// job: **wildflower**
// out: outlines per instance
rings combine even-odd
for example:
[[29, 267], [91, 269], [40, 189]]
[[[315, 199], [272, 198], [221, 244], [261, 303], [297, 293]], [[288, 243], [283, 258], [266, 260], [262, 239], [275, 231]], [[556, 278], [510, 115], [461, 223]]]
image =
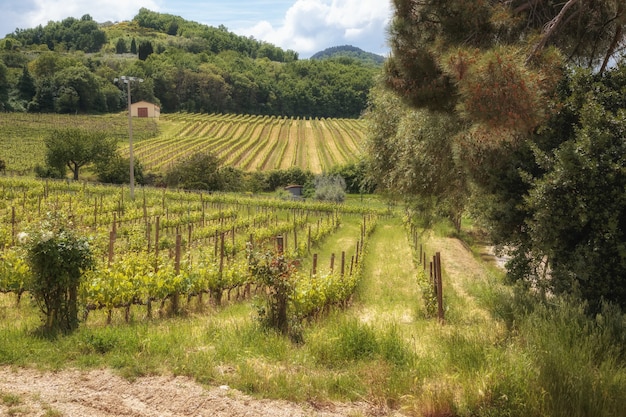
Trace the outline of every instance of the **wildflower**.
[[28, 240], [29, 235], [25, 232], [21, 232], [17, 234], [17, 240], [19, 244], [25, 244]]

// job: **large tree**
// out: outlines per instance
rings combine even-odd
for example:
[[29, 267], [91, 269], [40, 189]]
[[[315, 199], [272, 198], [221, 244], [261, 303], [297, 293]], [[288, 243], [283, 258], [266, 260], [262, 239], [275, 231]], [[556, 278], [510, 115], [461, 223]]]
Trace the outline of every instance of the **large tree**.
[[[596, 308], [603, 297], [626, 306], [626, 292], [617, 291], [611, 296], [616, 281], [602, 278], [610, 276], [622, 281], [626, 256], [619, 242], [624, 236], [623, 205], [613, 194], [623, 192], [624, 162], [619, 144], [623, 142], [623, 117], [615, 98], [622, 97], [625, 84], [614, 67], [625, 47], [626, 5], [622, 0], [612, 0], [551, 2], [547, 0], [479, 1], [449, 0], [394, 0], [396, 10], [390, 31], [393, 53], [386, 66], [384, 83], [411, 107], [438, 113], [457, 121], [460, 128], [456, 134], [439, 134], [442, 151], [455, 154], [474, 193], [474, 206], [486, 224], [495, 243], [517, 248], [510, 275], [538, 282], [540, 265], [552, 276], [548, 283], [552, 292], [570, 291], [574, 288]], [[425, 131], [433, 131], [437, 119], [422, 118], [419, 127], [414, 128], [412, 141], [419, 141]], [[602, 261], [603, 257], [587, 256], [584, 270], [579, 255], [588, 251], [601, 251], [612, 257], [611, 263]], [[585, 67], [591, 72], [587, 75], [568, 80], [573, 67]], [[602, 198], [594, 198], [603, 189], [613, 195], [611, 203], [603, 207]], [[388, 146], [387, 154], [399, 156], [397, 147]], [[390, 173], [398, 162], [394, 161], [385, 172]], [[577, 217], [577, 221], [568, 221], [564, 214]], [[427, 174], [436, 172], [424, 165]]]
[[47, 165], [61, 172], [65, 172], [66, 168], [69, 168], [73, 174], [73, 180], [79, 180], [79, 170], [86, 165], [92, 163], [104, 163], [112, 158], [116, 155], [117, 143], [112, 139], [108, 138], [104, 132], [94, 131], [89, 131], [73, 128], [55, 130], [45, 138], [46, 152], [46, 161]]

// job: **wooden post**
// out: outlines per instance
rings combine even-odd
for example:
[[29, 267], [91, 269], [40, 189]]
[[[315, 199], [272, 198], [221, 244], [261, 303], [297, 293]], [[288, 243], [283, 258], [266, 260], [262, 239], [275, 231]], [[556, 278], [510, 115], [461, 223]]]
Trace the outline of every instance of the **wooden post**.
[[345, 251], [342, 251], [341, 256], [341, 276], [343, 277], [345, 273]]
[[442, 280], [441, 263], [440, 254], [441, 253], [437, 252], [435, 257], [436, 259], [435, 264], [436, 262], [437, 280], [437, 290], [438, 312], [438, 318], [441, 323], [445, 322], [444, 321], [443, 295], [442, 292]]
[[217, 227], [215, 231], [214, 242], [214, 258], [216, 258], [217, 260], [219, 245], [218, 247], [219, 233]]
[[331, 255], [330, 267], [331, 275], [334, 271], [335, 255], [333, 252]]
[[222, 276], [224, 263], [225, 251], [225, 234], [221, 232], [220, 239], [220, 256], [219, 271], [220, 277]]
[[282, 255], [284, 250], [284, 239], [282, 235], [277, 235], [276, 238], [277, 251], [279, 255]]
[[295, 220], [295, 214], [294, 217], [294, 250], [296, 254], [298, 251], [298, 243], [297, 228], [297, 224]]
[[115, 231], [110, 231], [109, 239], [108, 256], [108, 265], [110, 266], [113, 260], [114, 254], [114, 253]]
[[11, 226], [12, 234], [12, 246], [15, 246], [15, 239], [16, 219], [15, 208], [13, 205], [11, 208], [11, 222], [12, 228]]
[[308, 231], [308, 235], [307, 248], [307, 252], [310, 253], [311, 249], [311, 227], [309, 224]]
[[151, 251], [151, 224], [152, 223], [148, 222], [146, 224], [146, 233], [147, 249], [147, 253], [150, 253]]
[[313, 256], [313, 262], [312, 275], [316, 275], [317, 271], [317, 266], [318, 256], [319, 255], [315, 254]]
[[[181, 254], [182, 238], [181, 234], [177, 233], [176, 235], [175, 258], [175, 274], [178, 275], [180, 274], [180, 262]], [[177, 315], [179, 313], [180, 295], [179, 291], [173, 291], [172, 298], [171, 311], [173, 315]]]
[[155, 272], [158, 272], [158, 267], [159, 247], [160, 223], [160, 216], [156, 216], [155, 235]]

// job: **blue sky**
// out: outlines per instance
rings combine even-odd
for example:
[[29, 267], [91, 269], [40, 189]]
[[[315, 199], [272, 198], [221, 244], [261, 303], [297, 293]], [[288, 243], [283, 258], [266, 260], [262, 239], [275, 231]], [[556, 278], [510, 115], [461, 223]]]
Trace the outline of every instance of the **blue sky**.
[[68, 17], [79, 18], [87, 13], [97, 22], [131, 20], [142, 6], [154, 11], [181, 16], [186, 19], [214, 26], [224, 25], [232, 32], [270, 42], [283, 48], [297, 51], [301, 58], [307, 58], [314, 53], [329, 47], [348, 44], [359, 47], [367, 51], [385, 55], [389, 52], [386, 29], [391, 15], [391, 0], [297, 0], [281, 1], [259, 0], [255, 1], [149, 0], [128, 1], [124, 0], [0, 0], [0, 39], [17, 28], [31, 28], [49, 21], [58, 21]]

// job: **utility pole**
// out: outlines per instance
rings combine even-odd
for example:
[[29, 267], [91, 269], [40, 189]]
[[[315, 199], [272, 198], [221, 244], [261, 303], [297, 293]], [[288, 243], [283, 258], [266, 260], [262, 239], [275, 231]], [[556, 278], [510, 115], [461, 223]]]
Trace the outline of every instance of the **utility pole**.
[[140, 83], [144, 81], [143, 79], [137, 77], [127, 76], [121, 76], [119, 79], [115, 77], [114, 82], [122, 81], [123, 83], [127, 85], [127, 103], [128, 111], [129, 133], [129, 150], [130, 172], [130, 196], [131, 200], [134, 200], [134, 164], [133, 145], [132, 132], [133, 134], [132, 123], [131, 100], [131, 83], [136, 82]]

